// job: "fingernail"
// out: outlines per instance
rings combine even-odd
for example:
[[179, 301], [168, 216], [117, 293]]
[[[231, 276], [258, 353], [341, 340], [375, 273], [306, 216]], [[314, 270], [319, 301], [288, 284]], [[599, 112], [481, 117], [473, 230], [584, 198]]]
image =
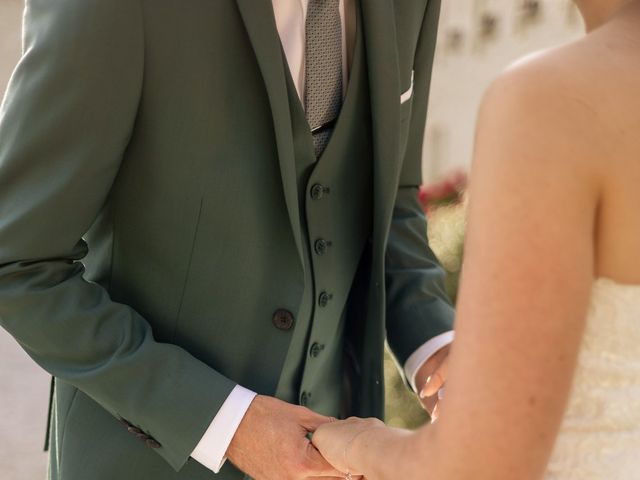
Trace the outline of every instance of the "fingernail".
[[421, 399], [423, 399], [427, 396], [426, 393], [432, 379], [432, 376], [429, 376], [426, 380], [426, 381], [419, 395]]

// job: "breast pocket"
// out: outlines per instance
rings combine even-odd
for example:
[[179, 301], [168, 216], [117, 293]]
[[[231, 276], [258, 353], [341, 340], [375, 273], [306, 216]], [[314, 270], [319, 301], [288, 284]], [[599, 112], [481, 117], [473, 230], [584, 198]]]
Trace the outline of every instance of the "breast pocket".
[[414, 83], [414, 70], [412, 70], [411, 73], [409, 85], [407, 89], [400, 95], [400, 101], [401, 105], [403, 105], [411, 101], [413, 97]]
[[400, 117], [402, 122], [404, 122], [410, 117], [414, 94], [414, 72], [412, 69], [408, 82], [404, 83], [405, 88], [401, 94], [399, 99], [400, 103], [400, 107], [401, 113]]
[[410, 127], [410, 123], [414, 94], [414, 72], [412, 71], [408, 85], [406, 84], [403, 92], [400, 96], [400, 140], [401, 150], [404, 152], [408, 138]]

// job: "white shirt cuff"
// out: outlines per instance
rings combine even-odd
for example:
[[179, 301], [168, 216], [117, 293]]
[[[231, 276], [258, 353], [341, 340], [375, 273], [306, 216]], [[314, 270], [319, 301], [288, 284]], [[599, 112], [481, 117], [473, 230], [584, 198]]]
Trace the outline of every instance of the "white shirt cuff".
[[406, 361], [404, 367], [405, 374], [414, 392], [417, 392], [416, 383], [416, 377], [419, 370], [434, 354], [447, 345], [451, 344], [454, 339], [454, 331], [448, 331], [429, 340], [416, 350]]
[[217, 474], [226, 461], [226, 452], [243, 418], [256, 395], [257, 394], [241, 386], [237, 385], [231, 392], [216, 415], [191, 455], [192, 458]]

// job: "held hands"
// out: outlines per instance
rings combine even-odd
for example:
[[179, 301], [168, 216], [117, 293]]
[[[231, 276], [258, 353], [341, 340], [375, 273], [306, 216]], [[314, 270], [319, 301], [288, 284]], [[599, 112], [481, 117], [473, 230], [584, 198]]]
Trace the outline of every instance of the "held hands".
[[313, 444], [319, 451], [326, 460], [338, 470], [343, 473], [342, 478], [347, 474], [351, 474], [351, 478], [355, 479], [363, 473], [353, 469], [353, 456], [353, 448], [356, 441], [364, 433], [376, 428], [384, 428], [384, 423], [378, 419], [372, 418], [364, 419], [353, 417], [343, 421], [335, 421], [331, 423], [326, 423], [320, 426], [313, 435], [312, 440]]
[[[359, 442], [366, 448], [368, 438], [364, 438], [366, 433], [373, 429], [384, 428], [384, 423], [374, 418], [365, 419], [357, 418], [350, 418], [343, 421], [337, 421], [322, 424], [314, 433], [312, 439], [313, 444], [330, 464], [341, 472], [350, 473], [352, 478], [365, 473], [353, 468], [358, 465], [359, 455], [357, 449]], [[431, 356], [419, 370], [416, 376], [416, 384], [423, 407], [430, 413], [433, 422], [437, 419], [439, 411], [439, 404], [447, 377], [448, 371], [448, 361], [451, 346], [447, 345]]]
[[[257, 396], [245, 415], [227, 451], [228, 459], [241, 470], [256, 480], [343, 479], [348, 472], [353, 480], [361, 478], [361, 473], [353, 470], [348, 463], [349, 454], [357, 438], [368, 430], [385, 426], [380, 420], [353, 418], [338, 422], [303, 407], [297, 406], [266, 396]], [[450, 346], [445, 346], [433, 355], [419, 370], [416, 376], [416, 384], [423, 405], [435, 422], [439, 409], [439, 394], [446, 381]], [[307, 438], [309, 433], [313, 433], [312, 442]]]
[[448, 369], [448, 360], [451, 346], [447, 345], [431, 356], [419, 370], [416, 376], [416, 386], [422, 404], [426, 411], [430, 414], [432, 422], [438, 419], [440, 398], [439, 392], [444, 388], [447, 377]]
[[311, 478], [318, 479], [344, 478], [344, 474], [332, 467], [320, 454], [307, 438], [308, 433], [316, 431], [318, 427], [331, 421], [331, 419], [315, 413], [306, 408], [289, 404], [271, 397], [257, 396], [244, 417], [229, 447], [227, 454], [230, 461], [249, 476], [258, 480], [301, 480]]

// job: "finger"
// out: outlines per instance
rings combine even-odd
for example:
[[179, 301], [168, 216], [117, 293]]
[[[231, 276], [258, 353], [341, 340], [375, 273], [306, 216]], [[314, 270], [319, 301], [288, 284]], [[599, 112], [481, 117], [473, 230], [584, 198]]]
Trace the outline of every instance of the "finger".
[[440, 368], [430, 376], [426, 380], [425, 384], [420, 392], [420, 397], [423, 398], [430, 397], [441, 388], [445, 381]]
[[442, 388], [446, 380], [448, 371], [448, 357], [443, 360], [443, 361], [436, 371], [428, 378], [425, 384], [420, 393], [420, 398], [430, 397], [436, 395], [439, 389]]
[[436, 396], [426, 397], [421, 399], [421, 402], [424, 409], [428, 412], [431, 417], [433, 416], [433, 413], [436, 408], [439, 401], [437, 395]]
[[309, 443], [307, 447], [306, 455], [310, 466], [310, 476], [315, 477], [339, 477], [344, 478], [344, 473], [334, 468], [320, 453], [316, 447]]
[[[315, 476], [305, 477], [307, 478], [315, 480], [333, 480], [337, 479], [341, 480], [345, 480], [346, 477], [346, 473], [340, 473], [340, 476]], [[351, 480], [366, 480], [365, 476], [352, 474], [351, 478], [353, 479]]]
[[440, 404], [441, 403], [437, 402], [431, 414], [431, 423], [435, 423], [439, 417], [440, 411]]
[[[320, 477], [306, 477], [315, 480], [345, 480], [346, 476], [346, 474], [342, 474], [338, 477], [328, 477], [324, 476]], [[351, 475], [352, 480], [366, 480], [364, 476], [355, 475]]]
[[[337, 480], [335, 479], [345, 480], [346, 476], [346, 474], [341, 472], [339, 476], [310, 476], [305, 478], [307, 478], [315, 480]], [[352, 475], [352, 479], [355, 480], [362, 480], [363, 477], [359, 476]]]
[[317, 413], [307, 409], [306, 410], [300, 419], [300, 423], [303, 428], [310, 432], [313, 432], [321, 425], [335, 421], [332, 417], [328, 417]]

